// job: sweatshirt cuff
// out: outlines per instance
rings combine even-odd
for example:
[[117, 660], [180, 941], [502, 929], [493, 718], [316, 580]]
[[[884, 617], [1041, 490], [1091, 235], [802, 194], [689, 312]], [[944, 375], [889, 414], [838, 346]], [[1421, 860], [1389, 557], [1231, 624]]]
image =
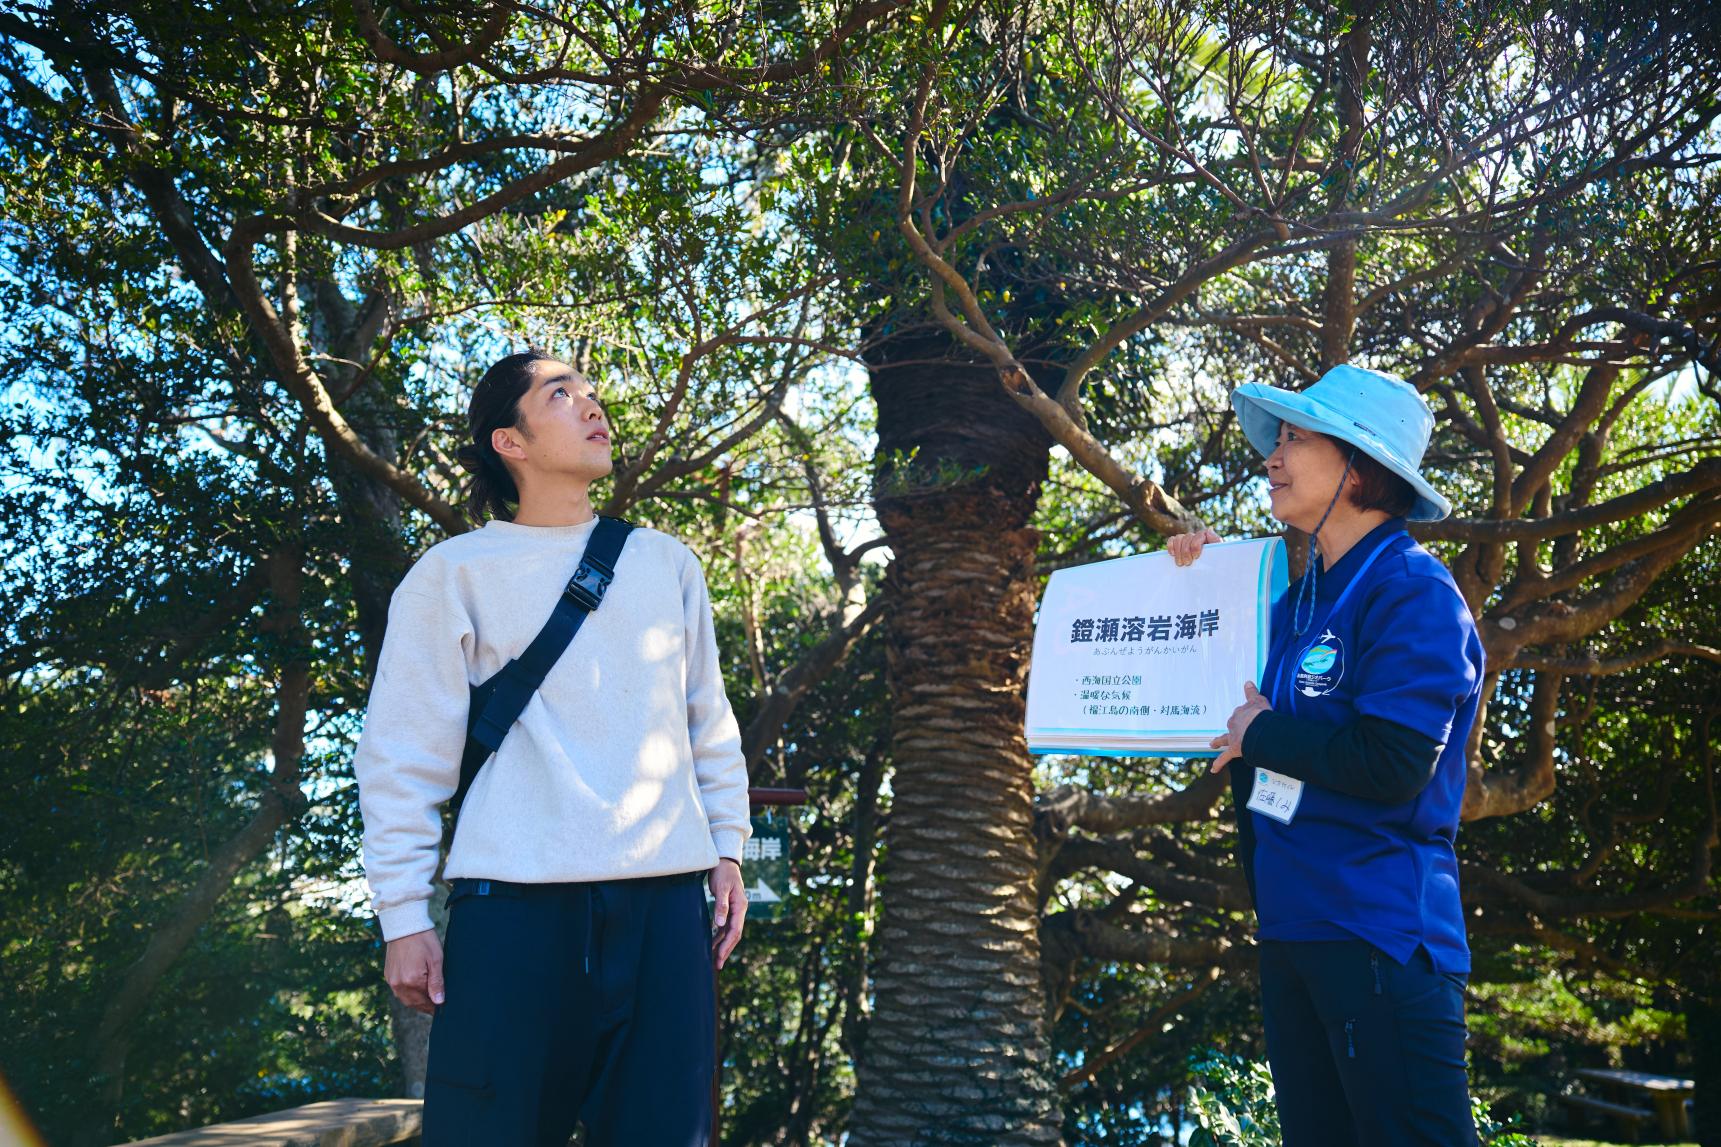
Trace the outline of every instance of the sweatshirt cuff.
[[712, 841], [719, 857], [733, 860], [740, 864], [742, 859], [743, 845], [747, 834], [740, 829], [725, 828], [711, 831]]
[[377, 914], [385, 942], [434, 928], [429, 909], [430, 900], [426, 899], [410, 901], [381, 910]]
[[1303, 762], [1312, 755], [1318, 755], [1335, 728], [1269, 710], [1257, 714], [1245, 732], [1241, 748], [1244, 761], [1254, 767], [1263, 768], [1299, 779], [1307, 779]]

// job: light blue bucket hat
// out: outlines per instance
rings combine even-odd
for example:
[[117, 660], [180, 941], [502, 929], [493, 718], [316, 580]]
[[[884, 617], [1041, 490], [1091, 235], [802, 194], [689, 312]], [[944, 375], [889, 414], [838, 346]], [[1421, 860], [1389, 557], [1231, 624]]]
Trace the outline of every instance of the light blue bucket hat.
[[1350, 443], [1409, 483], [1417, 493], [1417, 502], [1407, 516], [1409, 520], [1432, 521], [1447, 517], [1451, 503], [1418, 473], [1434, 424], [1433, 414], [1419, 393], [1405, 381], [1382, 373], [1348, 365], [1333, 367], [1305, 390], [1297, 392], [1258, 383], [1246, 383], [1233, 390], [1231, 400], [1248, 441], [1265, 458], [1276, 448], [1281, 421]]

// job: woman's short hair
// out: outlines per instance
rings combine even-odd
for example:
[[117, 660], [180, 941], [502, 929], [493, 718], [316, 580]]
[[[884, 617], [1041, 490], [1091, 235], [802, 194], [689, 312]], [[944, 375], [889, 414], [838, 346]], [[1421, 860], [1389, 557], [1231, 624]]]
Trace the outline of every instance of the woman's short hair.
[[1350, 488], [1349, 499], [1353, 505], [1362, 510], [1379, 509], [1395, 517], [1406, 516], [1415, 506], [1418, 495], [1409, 482], [1386, 468], [1383, 464], [1358, 450], [1355, 454], [1351, 470], [1358, 481]]
[[535, 363], [554, 360], [550, 355], [531, 350], [508, 355], [491, 364], [474, 388], [468, 412], [468, 423], [471, 440], [459, 448], [456, 457], [471, 475], [465, 489], [464, 510], [473, 523], [480, 526], [489, 518], [511, 520], [520, 497], [513, 474], [491, 444], [493, 430], [521, 425], [520, 400], [530, 389]]

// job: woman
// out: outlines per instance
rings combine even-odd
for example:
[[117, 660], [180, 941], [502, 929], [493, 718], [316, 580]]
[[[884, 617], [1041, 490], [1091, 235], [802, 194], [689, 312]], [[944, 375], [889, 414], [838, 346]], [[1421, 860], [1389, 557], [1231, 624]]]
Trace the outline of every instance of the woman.
[[[1315, 539], [1308, 572], [1274, 607], [1263, 691], [1250, 682], [1216, 747], [1215, 772], [1239, 760], [1232, 772], [1242, 859], [1257, 911], [1263, 1016], [1284, 1141], [1287, 1147], [1476, 1143], [1465, 1076], [1463, 998], [1470, 966], [1454, 849], [1466, 774], [1465, 748], [1479, 703], [1484, 657], [1470, 613], [1446, 568], [1405, 533], [1404, 521], [1446, 517], [1450, 504], [1417, 473], [1434, 421], [1420, 395], [1401, 380], [1341, 365], [1301, 393], [1247, 383], [1231, 397], [1246, 436], [1265, 459], [1273, 514]], [[1168, 547], [1179, 566], [1191, 564], [1218, 534], [1206, 531], [1172, 538]]]

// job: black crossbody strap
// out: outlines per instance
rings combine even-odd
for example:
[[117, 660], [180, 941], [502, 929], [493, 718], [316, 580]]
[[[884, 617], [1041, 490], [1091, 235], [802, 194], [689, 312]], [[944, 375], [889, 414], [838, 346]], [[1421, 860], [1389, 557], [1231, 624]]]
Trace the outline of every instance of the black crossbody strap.
[[450, 804], [457, 810], [483, 764], [497, 750], [555, 664], [572, 641], [588, 614], [599, 606], [614, 576], [619, 555], [634, 526], [621, 518], [600, 517], [576, 571], [560, 596], [547, 623], [524, 651], [483, 684], [472, 687], [466, 741], [462, 759], [459, 784]]

